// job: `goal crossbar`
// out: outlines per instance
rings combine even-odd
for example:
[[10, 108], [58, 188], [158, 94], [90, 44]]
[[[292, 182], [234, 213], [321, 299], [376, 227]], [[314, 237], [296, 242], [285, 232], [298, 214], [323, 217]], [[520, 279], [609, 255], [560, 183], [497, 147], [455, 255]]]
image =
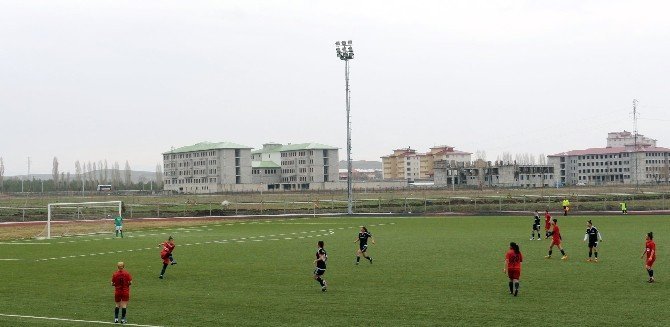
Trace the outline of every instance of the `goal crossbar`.
[[47, 239], [51, 239], [52, 208], [55, 207], [66, 208], [70, 209], [89, 208], [118, 208], [118, 215], [121, 216], [123, 206], [122, 201], [104, 201], [100, 202], [90, 202], [68, 203], [51, 203], [47, 205], [47, 215], [48, 213], [47, 221]]

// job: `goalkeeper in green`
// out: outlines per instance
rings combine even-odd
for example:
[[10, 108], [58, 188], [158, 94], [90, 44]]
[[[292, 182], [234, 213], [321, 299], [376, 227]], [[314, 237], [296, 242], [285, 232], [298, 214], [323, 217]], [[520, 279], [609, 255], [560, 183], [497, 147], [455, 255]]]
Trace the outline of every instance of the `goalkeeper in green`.
[[123, 238], [123, 217], [120, 215], [118, 215], [118, 216], [114, 218], [115, 228], [115, 232], [116, 236], [114, 237], [118, 237], [120, 233], [121, 238]]

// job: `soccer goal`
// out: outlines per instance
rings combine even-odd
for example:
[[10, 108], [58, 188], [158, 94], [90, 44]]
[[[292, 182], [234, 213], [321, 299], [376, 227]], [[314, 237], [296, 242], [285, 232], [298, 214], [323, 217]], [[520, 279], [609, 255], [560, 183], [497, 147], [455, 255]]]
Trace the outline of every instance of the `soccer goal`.
[[113, 224], [111, 220], [117, 216], [123, 214], [123, 201], [105, 201], [101, 202], [60, 203], [50, 203], [47, 207], [47, 223], [44, 231], [35, 237], [51, 239], [53, 235], [64, 236], [78, 234], [90, 234], [107, 232], [111, 233], [114, 229]]

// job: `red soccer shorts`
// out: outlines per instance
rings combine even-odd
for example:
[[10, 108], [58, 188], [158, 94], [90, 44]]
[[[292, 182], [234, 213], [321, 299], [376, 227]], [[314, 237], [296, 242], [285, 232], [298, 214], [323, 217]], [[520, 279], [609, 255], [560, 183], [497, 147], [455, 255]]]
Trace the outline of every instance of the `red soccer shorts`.
[[655, 261], [655, 258], [651, 259], [648, 258], [646, 261], [646, 265], [650, 267], [652, 267]]
[[550, 223], [545, 223], [545, 230], [549, 230], [550, 228]]
[[508, 269], [508, 277], [511, 279], [517, 279], [517, 281], [520, 277], [520, 269]]
[[125, 302], [129, 301], [129, 291], [124, 291], [126, 292], [115, 292], [115, 302], [119, 302], [123, 301]]
[[555, 246], [560, 246], [561, 244], [561, 240], [559, 239], [560, 240], [554, 239], [552, 239], [552, 244], [550, 245]]
[[161, 255], [160, 255], [163, 260], [163, 264], [169, 264], [170, 262], [169, 258], [169, 254], [166, 252], [161, 252]]

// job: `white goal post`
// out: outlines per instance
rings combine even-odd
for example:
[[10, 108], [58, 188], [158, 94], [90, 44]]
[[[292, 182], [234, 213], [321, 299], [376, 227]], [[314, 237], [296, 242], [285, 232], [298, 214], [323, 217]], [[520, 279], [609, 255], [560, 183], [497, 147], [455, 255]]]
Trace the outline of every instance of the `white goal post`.
[[91, 209], [96, 210], [113, 208], [117, 212], [120, 217], [123, 212], [123, 201], [103, 201], [101, 202], [90, 202], [68, 203], [49, 203], [47, 207], [47, 215], [46, 238], [51, 239], [51, 226], [54, 216], [55, 209], [60, 209], [77, 210], [72, 213], [76, 215], [76, 220], [87, 220], [85, 219], [79, 219], [83, 216], [82, 211], [84, 209]]

